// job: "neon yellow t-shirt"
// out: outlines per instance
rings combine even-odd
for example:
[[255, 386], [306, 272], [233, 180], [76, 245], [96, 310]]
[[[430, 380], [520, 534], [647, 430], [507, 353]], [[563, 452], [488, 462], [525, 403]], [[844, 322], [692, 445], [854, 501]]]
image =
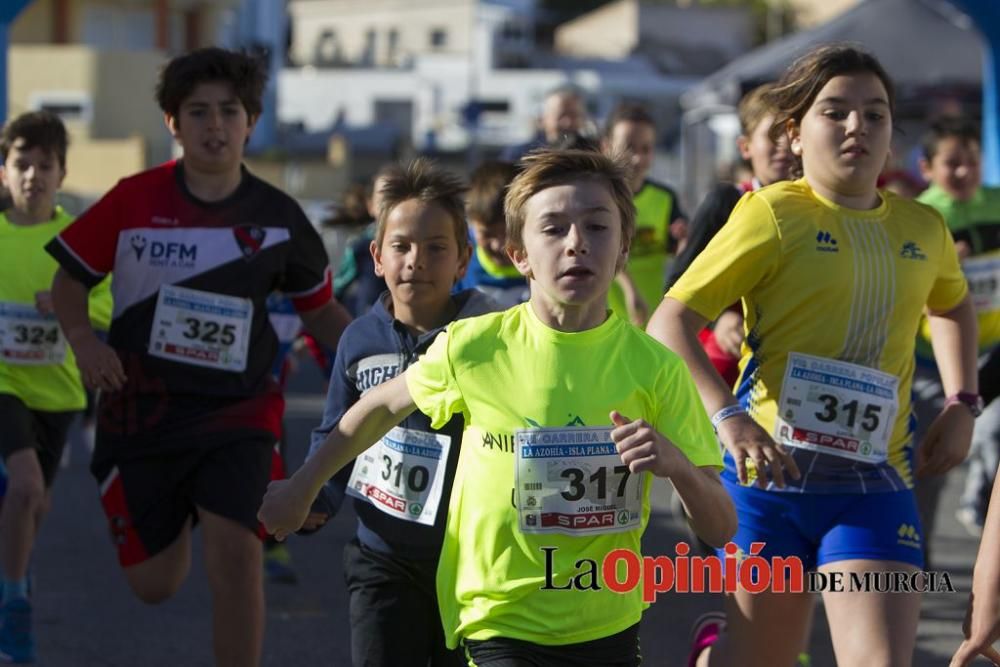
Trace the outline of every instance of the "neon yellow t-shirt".
[[512, 504], [515, 490], [515, 431], [533, 427], [609, 426], [609, 412], [615, 408], [630, 419], [645, 419], [681, 449], [696, 466], [720, 466], [720, 450], [685, 363], [646, 334], [613, 315], [599, 327], [579, 333], [562, 333], [543, 325], [528, 302], [500, 313], [454, 322], [406, 374], [408, 388], [420, 410], [429, 416], [436, 429], [457, 413], [464, 415], [465, 425], [436, 583], [447, 643], [454, 648], [462, 638], [480, 640], [499, 636], [548, 645], [577, 643], [610, 636], [638, 622], [644, 607], [639, 591], [622, 595], [609, 591], [538, 590], [545, 584], [545, 547], [555, 547], [553, 583], [562, 587], [576, 571], [574, 563], [583, 557], [600, 561], [616, 547], [640, 551], [640, 539], [649, 517], [650, 474], [640, 477], [641, 511], [634, 529], [593, 535], [540, 534], [521, 531], [519, 513]]
[[[52, 221], [30, 226], [12, 225], [6, 215], [0, 212], [0, 312], [33, 313], [36, 292], [50, 290], [58, 264], [44, 249], [45, 245], [72, 222], [73, 218], [58, 206]], [[85, 397], [79, 373], [72, 350], [66, 344], [64, 357], [61, 363], [44, 365], [22, 365], [9, 363], [0, 356], [0, 392], [17, 396], [31, 409], [52, 412], [82, 410], [85, 406]], [[109, 326], [112, 307], [109, 277], [91, 291], [89, 305], [90, 318], [96, 328], [106, 330]], [[49, 335], [55, 336], [55, 332], [50, 330]]]
[[[637, 212], [635, 237], [631, 246], [626, 268], [651, 315], [662, 299], [669, 256], [667, 250], [670, 223], [683, 215], [679, 209], [676, 194], [670, 189], [651, 181], [646, 181], [641, 189], [633, 197]], [[609, 307], [628, 322], [628, 313], [621, 288], [614, 282], [609, 291]]]
[[[914, 367], [914, 341], [924, 305], [939, 311], [956, 307], [968, 293], [951, 237], [940, 215], [928, 207], [884, 192], [880, 207], [867, 211], [845, 209], [817, 195], [804, 180], [776, 184], [743, 196], [724, 227], [667, 294], [712, 321], [730, 304], [742, 297], [747, 335], [742, 350], [737, 397], [764, 429], [779, 439], [778, 404], [791, 371], [789, 352], [853, 364], [897, 378], [889, 402], [875, 405], [867, 422], [876, 429], [891, 429], [883, 432], [886, 460], [870, 464], [844, 456], [847, 450], [860, 457], [864, 440], [825, 441], [829, 448], [790, 447], [803, 477], [786, 488], [793, 492], [878, 492], [911, 487], [910, 389]], [[836, 424], [857, 429], [862, 413], [834, 412], [788, 403], [782, 419], [811, 419], [815, 411]], [[848, 396], [839, 388], [830, 393], [847, 402]], [[731, 457], [726, 456], [726, 477], [733, 473]]]

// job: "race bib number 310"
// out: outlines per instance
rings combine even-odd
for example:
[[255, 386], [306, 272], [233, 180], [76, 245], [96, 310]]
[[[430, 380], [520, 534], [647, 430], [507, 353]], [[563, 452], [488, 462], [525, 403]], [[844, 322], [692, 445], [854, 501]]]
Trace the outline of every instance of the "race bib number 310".
[[246, 368], [253, 309], [251, 300], [175, 286], [165, 285], [160, 288], [148, 349], [149, 354], [177, 362], [227, 371], [241, 372]]
[[521, 531], [525, 533], [547, 533], [552, 532], [574, 535], [628, 531], [641, 527], [643, 502], [643, 475], [633, 475], [622, 461], [610, 436], [611, 427], [565, 427], [518, 430], [516, 434], [516, 503], [519, 514]]
[[367, 501], [383, 512], [400, 519], [426, 525], [434, 525], [442, 495], [446, 465], [450, 444], [450, 436], [396, 427], [356, 459], [347, 490], [348, 494]]
[[66, 354], [66, 342], [54, 316], [43, 316], [31, 305], [0, 302], [0, 361], [13, 365], [31, 365], [38, 366], [62, 364]]
[[790, 352], [784, 378], [775, 429], [776, 440], [784, 444], [870, 463], [885, 462], [898, 408], [898, 377], [861, 365]]

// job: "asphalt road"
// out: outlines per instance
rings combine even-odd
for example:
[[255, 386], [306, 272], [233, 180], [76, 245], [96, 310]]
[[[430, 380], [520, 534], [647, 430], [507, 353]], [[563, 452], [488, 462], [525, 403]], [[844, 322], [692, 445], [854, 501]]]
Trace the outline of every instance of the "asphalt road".
[[[52, 511], [41, 532], [34, 559], [36, 633], [40, 664], [50, 667], [192, 667], [211, 665], [210, 602], [198, 540], [191, 576], [176, 597], [154, 608], [133, 598], [119, 569], [99, 504], [96, 486], [87, 470], [87, 452], [74, 448], [70, 462], [57, 480]], [[341, 573], [341, 551], [354, 529], [353, 513], [348, 508], [322, 531], [308, 538], [294, 537], [289, 541], [300, 580], [298, 585], [267, 585], [267, 624], [263, 665], [340, 666], [350, 664], [346, 594]], [[944, 665], [960, 639], [960, 627], [977, 544], [953, 519], [962, 474], [953, 474], [945, 491], [939, 522], [941, 531], [933, 540], [938, 570], [948, 570], [958, 593], [925, 595], [914, 666]], [[714, 596], [694, 594], [663, 595], [644, 616], [642, 631], [643, 664], [659, 667], [683, 667], [691, 623], [699, 614], [722, 605]], [[309, 431], [318, 421], [322, 405], [321, 380], [313, 368], [305, 367], [290, 386], [287, 426], [290, 439], [289, 461], [294, 468], [304, 456]], [[654, 498], [654, 515], [646, 536], [644, 550], [647, 554], [673, 554], [673, 544], [686, 537], [668, 511], [669, 491], [660, 484]], [[820, 604], [811, 645], [813, 666], [835, 665]]]

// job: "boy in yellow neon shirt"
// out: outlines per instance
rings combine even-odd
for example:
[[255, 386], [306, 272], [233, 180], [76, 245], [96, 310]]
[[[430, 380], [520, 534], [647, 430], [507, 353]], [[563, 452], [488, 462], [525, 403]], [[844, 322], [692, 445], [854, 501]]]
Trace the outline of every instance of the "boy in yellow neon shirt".
[[432, 427], [462, 413], [465, 425], [437, 578], [438, 597], [448, 646], [464, 645], [471, 665], [543, 664], [638, 665], [638, 624], [644, 607], [638, 591], [618, 596], [602, 585], [595, 571], [584, 592], [573, 588], [581, 565], [595, 564], [615, 548], [638, 550], [649, 515], [650, 474], [671, 479], [702, 539], [720, 546], [735, 531], [734, 512], [717, 479], [720, 451], [687, 370], [676, 357], [639, 330], [606, 311], [607, 290], [628, 254], [635, 209], [622, 171], [612, 160], [595, 152], [567, 150], [535, 153], [511, 186], [505, 202], [510, 259], [530, 281], [531, 301], [506, 311], [452, 323], [415, 366], [363, 396], [309, 461], [287, 482], [272, 483], [258, 516], [279, 539], [301, 526], [312, 501], [327, 479], [416, 408], [431, 417]]
[[612, 113], [608, 121], [602, 147], [606, 150], [624, 153], [630, 161], [629, 183], [637, 213], [635, 237], [631, 245], [629, 260], [619, 273], [609, 291], [608, 303], [611, 309], [638, 326], [644, 326], [652, 309], [658, 304], [663, 295], [667, 268], [673, 251], [681, 252], [687, 232], [687, 223], [676, 193], [670, 187], [647, 178], [653, 163], [656, 140], [656, 127], [653, 118], [643, 107], [632, 104], [623, 104]]
[[[3, 157], [2, 181], [11, 194], [12, 206], [0, 214], [0, 420], [5, 430], [0, 446], [8, 477], [8, 487], [0, 515], [0, 560], [3, 572], [3, 596], [0, 611], [0, 660], [7, 662], [33, 662], [35, 653], [26, 577], [36, 532], [49, 504], [50, 492], [73, 417], [85, 408], [85, 396], [77, 365], [53, 314], [49, 289], [58, 265], [44, 250], [44, 245], [72, 222], [72, 217], [54, 202], [64, 177], [68, 137], [60, 118], [46, 112], [31, 112], [11, 120], [0, 136], [0, 153]], [[107, 329], [112, 305], [107, 280], [91, 293], [89, 314], [96, 327]]]

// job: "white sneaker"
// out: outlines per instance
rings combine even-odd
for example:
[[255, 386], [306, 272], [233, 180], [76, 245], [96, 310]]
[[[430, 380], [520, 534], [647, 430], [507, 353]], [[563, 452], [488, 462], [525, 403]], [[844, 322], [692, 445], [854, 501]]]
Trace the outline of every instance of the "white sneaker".
[[957, 520], [967, 531], [973, 537], [981, 538], [983, 531], [983, 518], [979, 516], [975, 509], [970, 507], [960, 507], [955, 514]]

